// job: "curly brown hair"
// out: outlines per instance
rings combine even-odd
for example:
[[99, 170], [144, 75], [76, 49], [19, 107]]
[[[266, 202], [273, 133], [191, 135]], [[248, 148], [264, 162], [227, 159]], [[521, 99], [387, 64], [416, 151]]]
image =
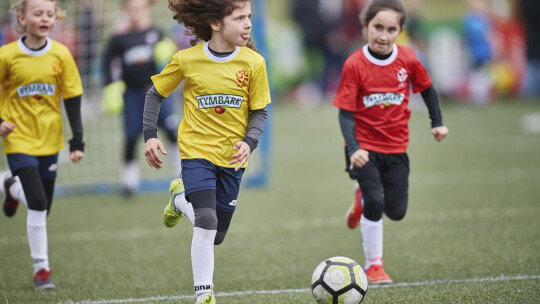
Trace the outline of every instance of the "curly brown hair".
[[[209, 41], [212, 36], [212, 29], [209, 23], [222, 21], [224, 17], [229, 15], [244, 2], [251, 2], [251, 0], [168, 0], [168, 7], [174, 14], [173, 19], [185, 26], [187, 30], [186, 35], [195, 37], [189, 43], [194, 46], [201, 41]], [[258, 52], [252, 39], [250, 39], [246, 46]]]

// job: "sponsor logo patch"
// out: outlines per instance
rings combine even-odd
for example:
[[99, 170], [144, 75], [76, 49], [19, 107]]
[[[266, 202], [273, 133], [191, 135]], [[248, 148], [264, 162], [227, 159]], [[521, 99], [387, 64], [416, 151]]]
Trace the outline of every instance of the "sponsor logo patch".
[[21, 98], [31, 96], [35, 97], [37, 99], [42, 99], [40, 98], [46, 95], [49, 96], [54, 96], [55, 89], [55, 85], [53, 84], [41, 83], [35, 83], [27, 85], [18, 87], [17, 91], [19, 98]]
[[199, 109], [213, 108], [217, 106], [221, 106], [221, 107], [225, 106], [228, 108], [240, 108], [244, 99], [242, 96], [223, 94], [213, 94], [211, 95], [205, 95], [196, 97], [198, 104]]
[[384, 105], [388, 106], [389, 105], [401, 105], [403, 101], [405, 98], [405, 94], [401, 93], [400, 94], [392, 93], [380, 93], [378, 94], [373, 94], [368, 96], [364, 96], [363, 99], [364, 106], [367, 108], [374, 106], [383, 104]]

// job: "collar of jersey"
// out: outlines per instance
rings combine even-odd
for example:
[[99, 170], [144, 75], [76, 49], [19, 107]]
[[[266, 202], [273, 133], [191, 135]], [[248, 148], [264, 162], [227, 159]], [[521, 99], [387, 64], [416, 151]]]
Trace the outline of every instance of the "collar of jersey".
[[208, 42], [205, 42], [203, 48], [205, 53], [208, 58], [215, 62], [226, 62], [232, 60], [238, 53], [240, 49], [240, 47], [236, 46], [234, 51], [229, 56], [223, 57], [218, 57], [213, 55], [210, 51], [208, 47]]
[[46, 36], [46, 45], [44, 48], [37, 51], [29, 49], [23, 42], [23, 38], [26, 36], [22, 36], [18, 41], [18, 45], [21, 50], [26, 54], [32, 56], [40, 56], [45, 54], [51, 49], [52, 45], [51, 41], [48, 36], [47, 38]]
[[384, 66], [391, 64], [394, 61], [398, 54], [398, 49], [396, 44], [393, 45], [393, 49], [392, 54], [390, 57], [384, 60], [380, 60], [374, 57], [370, 54], [368, 49], [368, 45], [366, 44], [363, 48], [363, 52], [367, 59], [375, 65]]

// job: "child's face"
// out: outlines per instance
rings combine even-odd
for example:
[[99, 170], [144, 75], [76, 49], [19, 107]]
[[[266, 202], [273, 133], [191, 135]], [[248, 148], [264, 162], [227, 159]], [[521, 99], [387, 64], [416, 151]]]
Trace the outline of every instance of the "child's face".
[[149, 0], [131, 0], [127, 1], [123, 8], [131, 24], [136, 24], [143, 23], [150, 18], [150, 9], [151, 9], [150, 5]]
[[56, 19], [56, 2], [47, 0], [28, 0], [25, 13], [17, 16], [19, 22], [22, 27], [25, 28], [27, 35], [40, 39], [45, 39], [50, 34], [54, 27]]
[[371, 50], [378, 54], [385, 55], [390, 53], [396, 40], [402, 29], [400, 25], [401, 21], [402, 15], [392, 10], [381, 10], [372, 18], [367, 26], [367, 33], [368, 43]]
[[251, 1], [247, 1], [240, 4], [231, 14], [227, 16], [222, 20], [221, 25], [220, 33], [225, 42], [229, 44], [231, 47], [240, 46], [245, 46], [250, 38], [250, 32], [252, 27], [251, 18]]

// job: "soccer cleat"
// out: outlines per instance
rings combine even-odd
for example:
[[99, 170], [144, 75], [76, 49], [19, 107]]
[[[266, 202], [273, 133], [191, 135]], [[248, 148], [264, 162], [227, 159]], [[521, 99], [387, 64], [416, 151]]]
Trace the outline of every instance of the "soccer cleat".
[[13, 177], [8, 177], [10, 178], [5, 179], [3, 184], [4, 188], [3, 213], [8, 217], [12, 217], [15, 213], [19, 204], [19, 201], [15, 200], [12, 196], [10, 192], [10, 188], [16, 181], [17, 180]]
[[368, 280], [368, 283], [373, 284], [388, 284], [392, 283], [392, 279], [390, 277], [385, 271], [383, 267], [383, 265], [371, 265], [365, 272], [366, 276]]
[[183, 215], [183, 213], [177, 209], [174, 205], [174, 201], [175, 197], [185, 191], [182, 179], [176, 179], [170, 182], [170, 199], [163, 212], [163, 220], [166, 227], [174, 227], [178, 223], [180, 219]]
[[356, 184], [354, 188], [355, 196], [355, 198], [353, 202], [349, 208], [347, 212], [347, 224], [350, 229], [352, 229], [356, 228], [359, 224], [363, 211], [363, 204], [362, 193], [360, 188], [358, 184]]
[[53, 271], [49, 270], [42, 269], [35, 273], [34, 275], [34, 288], [39, 290], [50, 289], [55, 289], [55, 285], [52, 280], [51, 277], [52, 272]]
[[209, 294], [209, 295], [205, 297], [196, 303], [197, 304], [216, 304], [215, 298], [214, 298], [213, 294]]

